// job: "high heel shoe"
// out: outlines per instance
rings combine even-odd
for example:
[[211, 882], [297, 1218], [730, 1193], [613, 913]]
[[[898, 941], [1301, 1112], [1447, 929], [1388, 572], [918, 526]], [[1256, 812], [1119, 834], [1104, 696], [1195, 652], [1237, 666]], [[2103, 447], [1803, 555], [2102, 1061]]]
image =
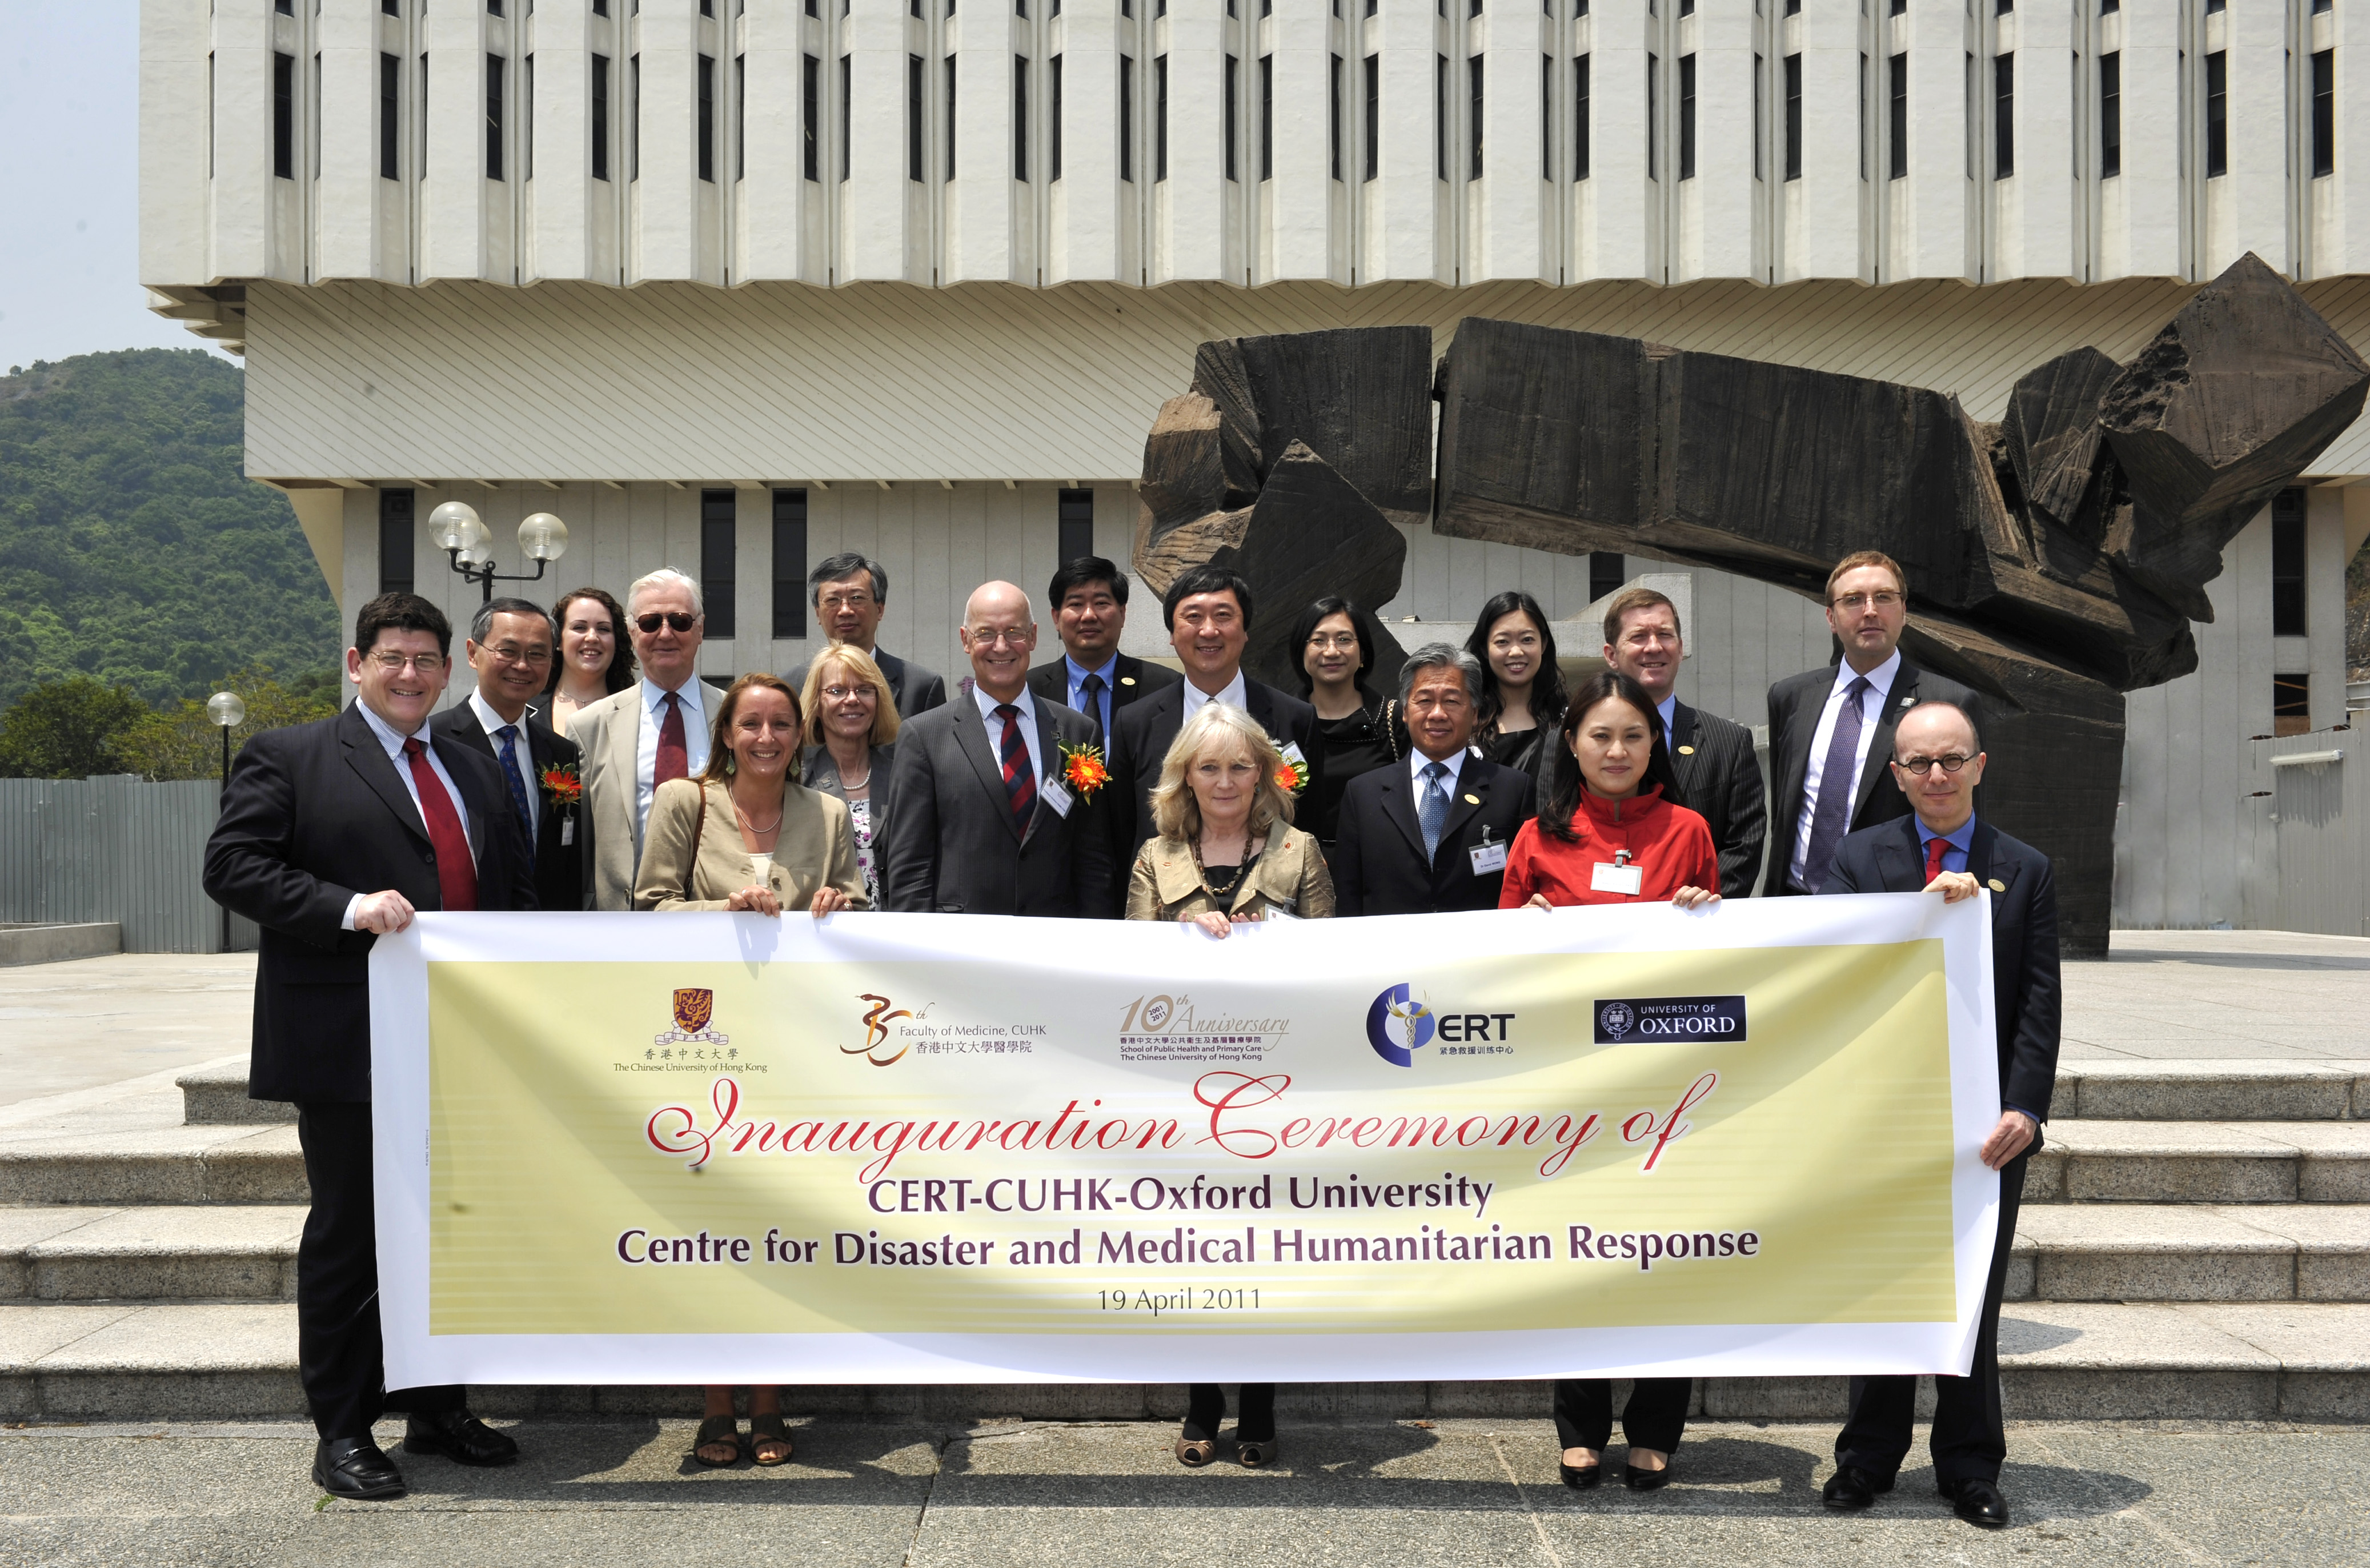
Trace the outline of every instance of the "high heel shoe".
[[1237, 1460], [1242, 1467], [1252, 1469], [1261, 1468], [1272, 1462], [1277, 1454], [1278, 1441], [1273, 1435], [1262, 1440], [1237, 1439]]
[[1626, 1463], [1624, 1467], [1624, 1484], [1629, 1491], [1645, 1492], [1662, 1489], [1669, 1483], [1672, 1474], [1672, 1466], [1667, 1461], [1661, 1470], [1646, 1470]]
[[1563, 1485], [1577, 1491], [1592, 1490], [1600, 1484], [1603, 1475], [1602, 1464], [1593, 1464], [1582, 1468], [1559, 1463], [1559, 1467]]

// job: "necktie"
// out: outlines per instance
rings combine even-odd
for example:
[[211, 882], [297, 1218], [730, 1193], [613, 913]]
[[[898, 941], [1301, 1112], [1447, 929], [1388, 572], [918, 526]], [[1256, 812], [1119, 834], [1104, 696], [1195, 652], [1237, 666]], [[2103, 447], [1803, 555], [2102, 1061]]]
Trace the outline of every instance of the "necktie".
[[1033, 813], [1037, 792], [1030, 755], [1019, 726], [1019, 710], [1015, 704], [998, 704], [994, 712], [1003, 722], [1000, 749], [1003, 776], [1017, 830], [1025, 836]]
[[1103, 679], [1099, 673], [1089, 673], [1081, 684], [1081, 691], [1087, 716], [1095, 721], [1099, 739], [1107, 729], [1101, 694], [1107, 689]]
[[499, 760], [523, 832], [532, 837], [535, 824], [517, 747], [518, 726], [507, 724], [496, 731], [501, 741]]
[[1944, 870], [1944, 856], [1950, 847], [1948, 839], [1938, 836], [1927, 841], [1926, 875], [1928, 885]]
[[1428, 861], [1434, 858], [1448, 811], [1449, 801], [1445, 781], [1447, 771], [1444, 762], [1432, 761], [1424, 769], [1425, 787], [1419, 806], [1419, 818], [1426, 849]]
[[427, 760], [425, 744], [416, 737], [405, 739], [402, 748], [409, 767], [425, 824], [434, 851], [440, 892], [439, 908], [447, 912], [477, 910], [477, 872], [464, 825], [444, 787]]
[[661, 725], [653, 767], [653, 787], [687, 776], [687, 752], [685, 725], [677, 695], [669, 691], [662, 698], [666, 711]]
[[1839, 842], [1848, 829], [1852, 808], [1858, 743], [1863, 725], [1861, 697], [1871, 686], [1864, 676], [1856, 676], [1847, 688], [1845, 700], [1837, 713], [1823, 768], [1802, 874], [1802, 886], [1814, 894], [1825, 881]]

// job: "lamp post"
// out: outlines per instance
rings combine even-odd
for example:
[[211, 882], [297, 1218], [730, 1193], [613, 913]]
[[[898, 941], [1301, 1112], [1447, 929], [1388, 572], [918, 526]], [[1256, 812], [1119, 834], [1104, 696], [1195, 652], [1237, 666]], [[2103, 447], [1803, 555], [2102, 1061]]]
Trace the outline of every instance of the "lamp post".
[[436, 506], [429, 515], [429, 537], [433, 547], [447, 553], [450, 570], [482, 587], [483, 602], [490, 602], [495, 581], [534, 582], [542, 580], [546, 564], [560, 558], [567, 548], [569, 531], [563, 521], [548, 512], [531, 514], [520, 524], [515, 536], [522, 557], [536, 563], [534, 574], [498, 574], [490, 551], [491, 534], [472, 506], [455, 500]]
[[[246, 709], [243, 700], [232, 691], [223, 691], [211, 696], [206, 704], [206, 715], [219, 728], [221, 739], [220, 790], [218, 793], [218, 816], [226, 793], [231, 730], [245, 721]], [[230, 951], [230, 913], [227, 906], [221, 906], [219, 951]]]

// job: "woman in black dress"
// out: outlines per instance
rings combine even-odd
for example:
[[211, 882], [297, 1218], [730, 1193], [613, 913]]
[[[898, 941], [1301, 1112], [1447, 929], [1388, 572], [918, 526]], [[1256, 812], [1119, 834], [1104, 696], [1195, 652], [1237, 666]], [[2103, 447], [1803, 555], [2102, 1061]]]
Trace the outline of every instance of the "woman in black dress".
[[1566, 693], [1548, 618], [1536, 599], [1520, 590], [1508, 590], [1492, 596], [1482, 607], [1466, 648], [1483, 666], [1483, 689], [1478, 706], [1476, 742], [1493, 763], [1532, 773], [1544, 800], [1547, 782], [1547, 773], [1564, 713]]
[[1379, 638], [1370, 615], [1343, 597], [1329, 596], [1314, 601], [1296, 618], [1287, 645], [1294, 651], [1294, 673], [1303, 697], [1317, 709], [1320, 756], [1314, 758], [1314, 778], [1296, 814], [1300, 824], [1329, 853], [1335, 838], [1343, 793], [1352, 778], [1407, 755], [1395, 701], [1387, 701], [1367, 684]]

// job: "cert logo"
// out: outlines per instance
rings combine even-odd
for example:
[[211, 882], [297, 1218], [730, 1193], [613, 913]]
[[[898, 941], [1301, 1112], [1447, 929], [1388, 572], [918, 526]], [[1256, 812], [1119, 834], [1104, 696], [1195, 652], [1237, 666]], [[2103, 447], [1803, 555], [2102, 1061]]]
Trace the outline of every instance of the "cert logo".
[[729, 1036], [709, 1027], [713, 1020], [714, 994], [711, 987], [675, 988], [673, 993], [673, 1028], [656, 1036], [653, 1046], [667, 1046], [679, 1043], [704, 1043], [721, 1046], [729, 1043]]
[[1398, 983], [1377, 995], [1367, 1012], [1366, 1032], [1371, 1045], [1381, 1058], [1402, 1068], [1413, 1066], [1413, 1053], [1432, 1043], [1437, 1032], [1437, 1020], [1427, 1000], [1415, 1000], [1407, 983]]
[[1604, 999], [1595, 1003], [1595, 1044], [1653, 1043], [1682, 1040], [1715, 1040], [1743, 1043], [1747, 1037], [1745, 997], [1742, 995]]

